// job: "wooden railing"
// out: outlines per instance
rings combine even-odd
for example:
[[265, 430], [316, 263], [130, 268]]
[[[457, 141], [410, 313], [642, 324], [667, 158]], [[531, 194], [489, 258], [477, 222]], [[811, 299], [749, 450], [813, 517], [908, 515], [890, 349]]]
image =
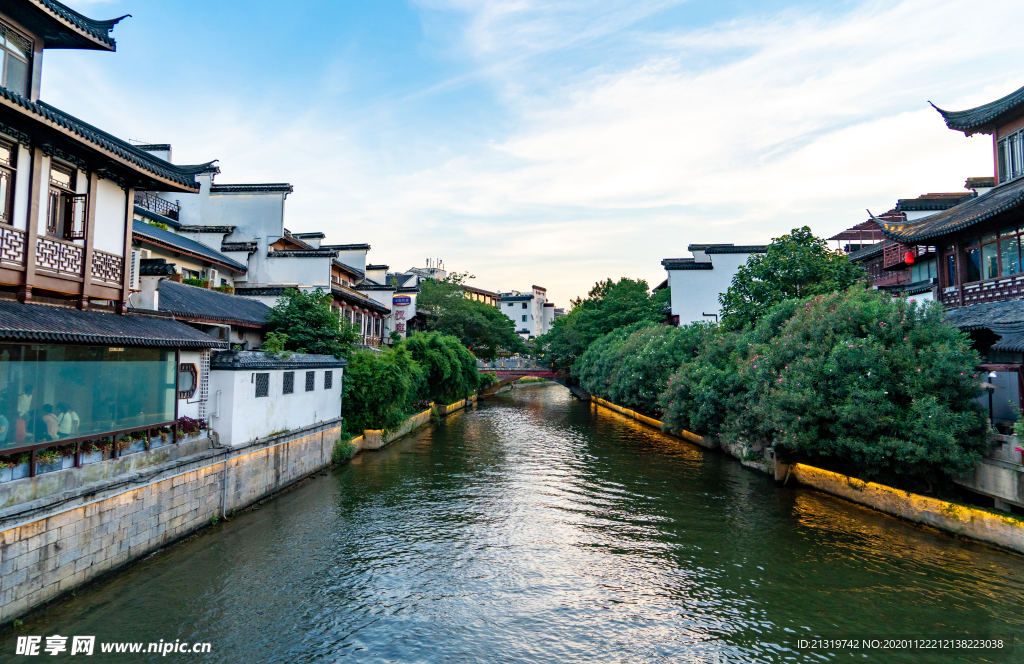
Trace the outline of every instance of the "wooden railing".
[[83, 275], [84, 248], [72, 242], [48, 237], [37, 237], [36, 264], [36, 269], [40, 271], [79, 276]]
[[915, 261], [927, 257], [936, 253], [936, 247], [923, 245], [908, 245], [892, 242], [887, 242], [883, 249], [883, 269], [887, 270], [896, 269], [907, 267], [906, 256], [908, 252], [913, 254]]
[[93, 249], [91, 272], [93, 280], [105, 282], [113, 284], [121, 284], [123, 280], [124, 260], [121, 256]]
[[25, 262], [25, 254], [26, 232], [4, 224], [0, 224], [0, 264], [23, 267]]

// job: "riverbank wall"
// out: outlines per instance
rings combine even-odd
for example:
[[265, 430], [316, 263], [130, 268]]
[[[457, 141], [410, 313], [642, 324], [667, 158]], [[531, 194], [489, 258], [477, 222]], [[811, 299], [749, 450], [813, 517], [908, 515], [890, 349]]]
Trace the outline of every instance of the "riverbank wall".
[[[0, 510], [0, 624], [4, 624], [79, 587], [190, 534], [213, 521], [283, 489], [330, 464], [333, 445], [340, 434], [340, 419], [235, 446], [214, 448], [210, 439], [205, 440], [205, 449], [187, 449], [189, 454], [173, 455], [163, 447], [116, 460], [129, 471], [108, 475], [87, 465], [33, 478], [8, 482], [7, 496], [22, 494], [34, 498]], [[47, 493], [45, 487], [70, 487]], [[94, 481], [83, 481], [95, 476], [102, 476]]]
[[744, 445], [720, 446], [715, 439], [683, 431], [681, 435], [665, 432], [661, 421], [593, 396], [591, 402], [598, 406], [612, 411], [670, 435], [709, 449], [719, 448], [742, 462], [744, 466], [772, 475], [777, 480], [785, 482], [791, 480], [808, 487], [891, 515], [911, 522], [936, 528], [949, 533], [1024, 554], [1024, 521], [1008, 515], [1004, 516], [976, 508], [919, 495], [802, 464], [785, 465], [776, 462], [770, 450], [765, 450], [764, 458], [754, 459], [750, 449]]

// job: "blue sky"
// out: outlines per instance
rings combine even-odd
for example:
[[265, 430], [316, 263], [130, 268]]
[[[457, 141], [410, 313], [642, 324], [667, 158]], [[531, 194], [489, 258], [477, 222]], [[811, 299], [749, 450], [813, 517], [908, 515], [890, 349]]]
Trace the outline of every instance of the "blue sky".
[[286, 206], [286, 225], [293, 231], [323, 230], [334, 243], [369, 242], [372, 260], [403, 269], [441, 257], [449, 269], [469, 270], [478, 287], [507, 290], [542, 285], [560, 306], [606, 276], [663, 280], [660, 259], [685, 255], [689, 242], [761, 243], [804, 223], [824, 237], [890, 208], [899, 197], [962, 189], [965, 177], [992, 174], [990, 140], [949, 132], [926, 100], [956, 110], [984, 103], [1024, 85], [1019, 29], [1024, 22], [1024, 3], [947, 1], [868, 2], [524, 0], [233, 1], [74, 0], [68, 4], [97, 19], [132, 13], [114, 29], [118, 52], [46, 51], [42, 98], [124, 138], [171, 143], [179, 164], [220, 159], [218, 182], [290, 182], [296, 187]]

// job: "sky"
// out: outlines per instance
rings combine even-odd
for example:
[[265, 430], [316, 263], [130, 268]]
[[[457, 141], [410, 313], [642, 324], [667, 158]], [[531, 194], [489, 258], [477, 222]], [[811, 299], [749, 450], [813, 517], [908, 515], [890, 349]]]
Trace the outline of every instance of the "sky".
[[172, 144], [175, 163], [219, 162], [218, 183], [290, 182], [285, 225], [293, 232], [324, 231], [330, 243], [370, 243], [369, 261], [403, 271], [439, 257], [449, 270], [471, 272], [477, 287], [504, 291], [543, 286], [558, 307], [587, 292], [600, 278], [644, 278], [652, 287], [665, 278], [661, 259], [686, 256], [688, 243], [760, 244], [805, 224], [824, 238], [921, 193], [962, 190], [966, 177], [992, 175], [991, 138], [950, 132], [927, 101], [954, 111], [989, 102], [1024, 85], [1019, 25], [1024, 24], [1024, 3], [998, 0], [981, 6], [965, 0], [839, 2], [620, 0], [293, 0], [287, 3], [258, 0], [64, 0], [94, 19], [133, 14], [114, 28], [117, 52], [46, 50], [41, 99], [125, 139]]

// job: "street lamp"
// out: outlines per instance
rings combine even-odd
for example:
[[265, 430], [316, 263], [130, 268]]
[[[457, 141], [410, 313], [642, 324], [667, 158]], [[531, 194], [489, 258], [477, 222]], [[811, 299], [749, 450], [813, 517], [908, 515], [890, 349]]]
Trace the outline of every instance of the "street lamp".
[[998, 374], [994, 371], [990, 371], [988, 375], [988, 381], [986, 384], [986, 388], [988, 393], [989, 399], [990, 426], [994, 431], [993, 397], [994, 391], [996, 387], [992, 381], [998, 377]]

